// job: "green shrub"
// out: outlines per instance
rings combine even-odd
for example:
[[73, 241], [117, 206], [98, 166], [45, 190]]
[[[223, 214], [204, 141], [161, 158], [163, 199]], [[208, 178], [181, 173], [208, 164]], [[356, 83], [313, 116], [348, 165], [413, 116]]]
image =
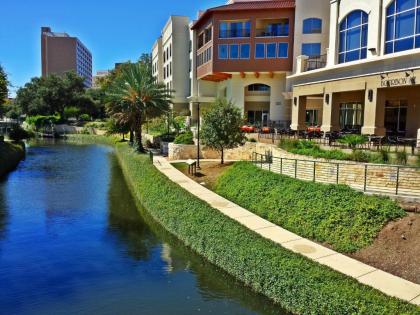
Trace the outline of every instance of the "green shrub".
[[79, 120], [82, 121], [86, 122], [91, 120], [91, 117], [87, 114], [82, 114], [81, 116], [80, 114]]
[[379, 153], [381, 157], [382, 162], [385, 163], [389, 163], [390, 161], [390, 155], [389, 150], [381, 149]]
[[13, 170], [25, 156], [25, 147], [23, 143], [14, 143], [0, 142], [0, 177], [4, 176], [9, 172]]
[[179, 135], [175, 137], [174, 143], [177, 144], [193, 145], [194, 143], [193, 137], [193, 133], [191, 132], [184, 132], [186, 133], [179, 134]]
[[298, 314], [415, 314], [419, 311], [415, 306], [387, 296], [350, 278], [283, 248], [259, 236], [240, 224], [230, 219], [184, 190], [153, 167], [148, 156], [136, 154], [125, 145], [118, 145], [116, 151], [125, 175], [136, 199], [140, 201], [154, 219], [193, 250], [207, 258], [210, 262], [231, 274], [256, 291], [267, 296], [292, 312]]
[[69, 107], [65, 107], [64, 110], [64, 115], [65, 119], [74, 118], [78, 118], [80, 115], [81, 110], [77, 107], [71, 106]]
[[258, 141], [254, 138], [248, 138], [247, 141], [252, 143], [256, 143]]
[[[362, 150], [352, 150], [354, 151], [350, 154], [348, 159], [352, 161], [366, 163], [370, 162], [372, 158], [372, 155]], [[374, 160], [374, 157], [373, 158]]]
[[19, 125], [15, 125], [10, 131], [8, 135], [11, 141], [19, 141], [30, 138], [30, 133], [25, 130]]
[[35, 129], [39, 129], [44, 127], [48, 127], [52, 124], [56, 124], [62, 121], [60, 115], [52, 115], [48, 116], [38, 115], [36, 116], [28, 116], [25, 121], [28, 125], [35, 127]]
[[291, 153], [300, 155], [311, 156], [315, 158], [322, 158], [330, 160], [348, 160], [349, 155], [345, 153], [340, 150], [325, 150], [321, 149], [319, 145], [316, 144], [311, 141], [303, 140], [295, 140], [285, 139], [280, 142], [279, 147]]
[[378, 233], [387, 222], [405, 216], [404, 211], [393, 201], [387, 198], [365, 195], [346, 186], [306, 182], [262, 170], [249, 163], [243, 162], [235, 165], [219, 178], [215, 191], [228, 199], [248, 209], [274, 223], [305, 237], [330, 244], [334, 249], [344, 252], [352, 252], [371, 244]]
[[406, 165], [408, 161], [408, 155], [406, 151], [405, 150], [403, 151], [397, 151], [396, 154], [396, 159], [397, 163], [402, 165]]
[[356, 145], [361, 145], [367, 143], [368, 139], [365, 135], [345, 135], [338, 139], [338, 141], [339, 143], [348, 145], [350, 148], [354, 149], [358, 146]]

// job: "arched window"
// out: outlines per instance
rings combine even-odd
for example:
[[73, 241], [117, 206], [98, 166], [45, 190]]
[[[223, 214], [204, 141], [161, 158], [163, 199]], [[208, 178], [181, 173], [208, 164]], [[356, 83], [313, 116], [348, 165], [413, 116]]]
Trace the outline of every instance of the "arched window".
[[339, 47], [339, 63], [343, 63], [358, 60], [367, 58], [367, 48], [368, 26], [368, 14], [360, 10], [356, 10], [347, 15], [340, 24]]
[[322, 33], [322, 20], [318, 18], [309, 18], [304, 20], [303, 21], [303, 34], [313, 34]]
[[386, 15], [386, 33], [385, 52], [386, 54], [408, 50], [416, 48], [420, 48], [420, 1], [412, 0], [395, 0], [388, 6]]

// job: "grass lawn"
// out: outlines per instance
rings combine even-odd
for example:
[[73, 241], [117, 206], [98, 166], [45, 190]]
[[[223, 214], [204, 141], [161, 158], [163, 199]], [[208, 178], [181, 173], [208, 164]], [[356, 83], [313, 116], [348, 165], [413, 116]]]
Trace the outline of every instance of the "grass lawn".
[[0, 177], [5, 175], [16, 167], [19, 163], [25, 156], [24, 144], [17, 144], [6, 142], [0, 142]]

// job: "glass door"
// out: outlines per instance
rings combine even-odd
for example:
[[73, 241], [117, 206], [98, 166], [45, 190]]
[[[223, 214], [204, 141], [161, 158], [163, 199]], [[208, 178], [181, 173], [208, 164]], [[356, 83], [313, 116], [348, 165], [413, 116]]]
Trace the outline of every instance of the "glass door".
[[405, 136], [406, 132], [407, 118], [407, 113], [408, 105], [407, 101], [387, 101], [385, 107], [385, 126], [388, 135], [399, 136]]

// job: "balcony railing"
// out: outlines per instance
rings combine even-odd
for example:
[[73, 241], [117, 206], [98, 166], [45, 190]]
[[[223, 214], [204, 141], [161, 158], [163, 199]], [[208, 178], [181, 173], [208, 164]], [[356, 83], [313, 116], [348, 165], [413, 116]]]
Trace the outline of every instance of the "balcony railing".
[[289, 36], [289, 30], [286, 28], [283, 28], [279, 29], [271, 29], [273, 30], [267, 29], [257, 29], [256, 32], [256, 36], [259, 37], [274, 37]]
[[327, 59], [327, 55], [325, 54], [326, 55], [316, 56], [312, 56], [305, 60], [304, 70], [305, 72], [323, 68], [326, 67]]
[[219, 33], [219, 38], [249, 38], [250, 36], [250, 29], [235, 29], [233, 30], [220, 30]]

